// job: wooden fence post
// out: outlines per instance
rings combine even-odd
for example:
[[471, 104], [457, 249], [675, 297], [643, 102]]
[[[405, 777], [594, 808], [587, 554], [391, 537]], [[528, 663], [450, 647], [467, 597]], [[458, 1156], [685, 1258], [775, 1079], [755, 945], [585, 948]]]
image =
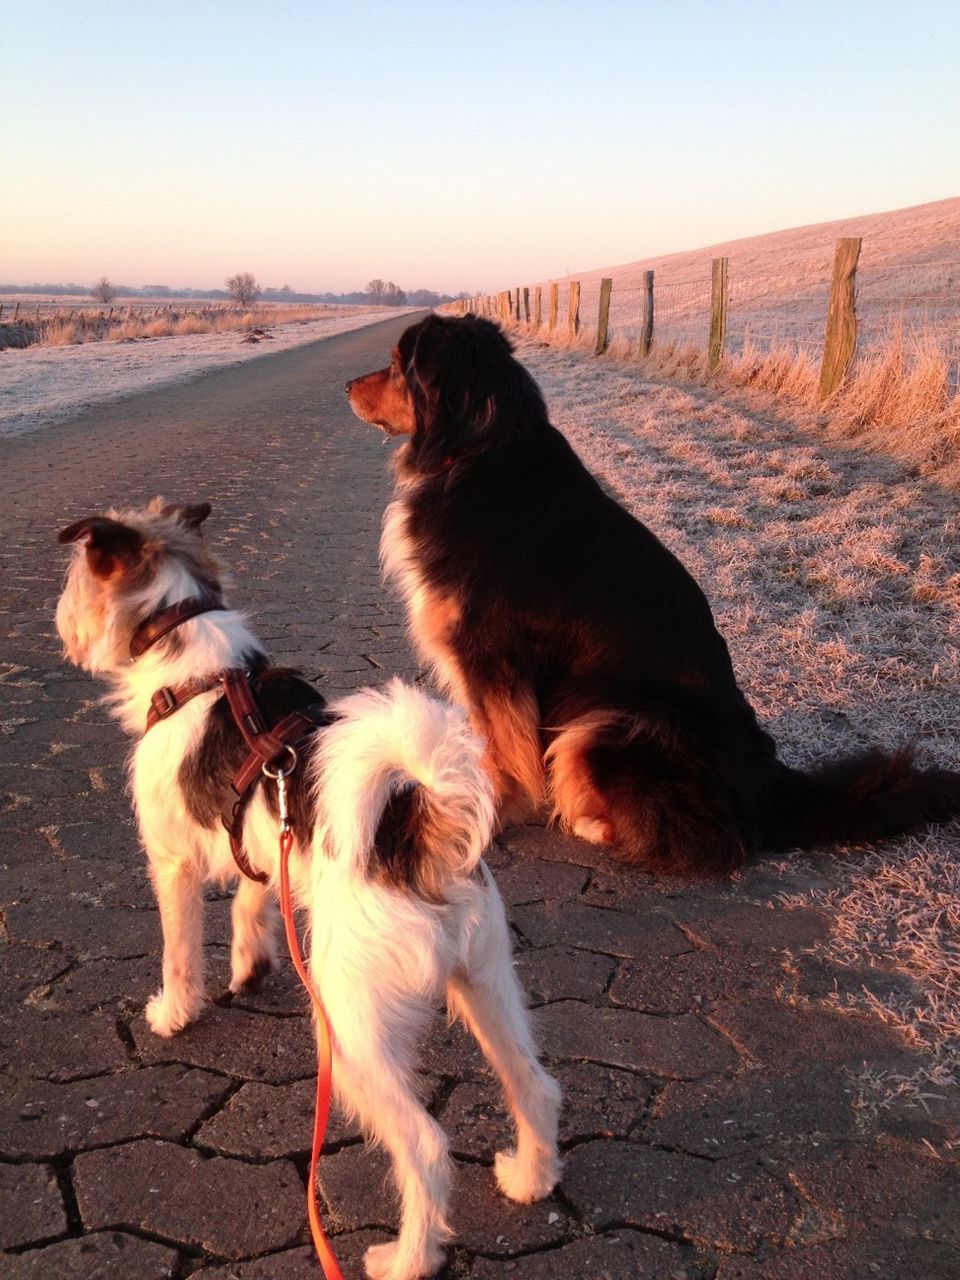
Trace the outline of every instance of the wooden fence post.
[[604, 278], [601, 280], [596, 354], [601, 355], [606, 351], [608, 344], [608, 335], [609, 313], [612, 289], [612, 278]]
[[514, 312], [516, 320], [519, 323], [521, 319], [521, 288], [518, 286], [515, 292], [515, 312]]
[[824, 401], [840, 386], [856, 354], [857, 325], [855, 309], [855, 287], [856, 271], [861, 245], [861, 237], [838, 239], [835, 252], [829, 307], [819, 385], [819, 400]]
[[538, 285], [535, 289], [534, 302], [534, 326], [538, 331], [542, 325], [542, 287]]
[[649, 353], [652, 345], [654, 329], [654, 270], [644, 271], [643, 322], [639, 349], [641, 357], [646, 357]]
[[548, 334], [552, 334], [557, 324], [559, 300], [559, 284], [553, 283], [550, 288], [548, 319]]
[[525, 323], [529, 326], [530, 322], [530, 298], [529, 287], [523, 287], [523, 302]]
[[568, 331], [571, 336], [575, 336], [580, 332], [579, 311], [581, 286], [579, 281], [571, 281], [570, 286], [568, 316]]
[[708, 367], [712, 372], [719, 364], [723, 353], [726, 325], [728, 258], [713, 258], [712, 267], [711, 313], [708, 353]]

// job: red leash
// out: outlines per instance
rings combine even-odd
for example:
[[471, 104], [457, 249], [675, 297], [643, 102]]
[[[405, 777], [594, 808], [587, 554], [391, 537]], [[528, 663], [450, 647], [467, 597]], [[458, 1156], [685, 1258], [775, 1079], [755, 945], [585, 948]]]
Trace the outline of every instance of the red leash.
[[323, 1228], [316, 1197], [316, 1174], [327, 1124], [331, 1097], [332, 1063], [330, 1023], [323, 1004], [312, 983], [302, 957], [294, 920], [288, 863], [294, 836], [285, 814], [285, 788], [281, 777], [278, 781], [281, 811], [280, 856], [281, 907], [288, 948], [296, 971], [308, 993], [316, 1016], [318, 1043], [318, 1069], [313, 1138], [306, 1198], [308, 1216], [314, 1245], [326, 1280], [344, 1280]]

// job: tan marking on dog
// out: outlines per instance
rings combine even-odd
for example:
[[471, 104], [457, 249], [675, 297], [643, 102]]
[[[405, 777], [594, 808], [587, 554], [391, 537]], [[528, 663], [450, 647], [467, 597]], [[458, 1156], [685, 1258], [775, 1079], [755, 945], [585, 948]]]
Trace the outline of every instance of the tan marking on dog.
[[545, 782], [539, 724], [539, 711], [531, 689], [519, 689], [511, 695], [487, 695], [480, 706], [470, 706], [471, 716], [475, 729], [485, 737], [487, 744], [485, 762], [496, 789], [502, 816], [516, 820], [541, 806], [545, 796]]
[[460, 603], [455, 596], [436, 592], [420, 583], [413, 592], [409, 602], [409, 627], [417, 650], [432, 667], [438, 681], [456, 701], [463, 705], [468, 705], [467, 686], [462, 676], [452, 638], [461, 617]]
[[558, 819], [563, 829], [593, 843], [608, 844], [615, 842], [615, 829], [602, 796], [593, 784], [584, 754], [594, 742], [598, 733], [620, 719], [615, 712], [597, 711], [580, 717], [563, 728], [551, 744], [545, 755], [554, 818]]

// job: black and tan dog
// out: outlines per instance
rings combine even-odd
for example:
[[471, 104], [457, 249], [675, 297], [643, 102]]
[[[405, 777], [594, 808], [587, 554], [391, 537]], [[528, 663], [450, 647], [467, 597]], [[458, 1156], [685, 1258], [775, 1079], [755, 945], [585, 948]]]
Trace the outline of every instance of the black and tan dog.
[[803, 772], [785, 766], [736, 682], [726, 644], [716, 629], [706, 597], [688, 572], [652, 533], [607, 495], [548, 419], [542, 396], [497, 326], [482, 319], [429, 317], [405, 331], [387, 368], [347, 383], [349, 401], [359, 418], [410, 439], [396, 456], [397, 491], [384, 522], [381, 559], [405, 598], [414, 641], [446, 691], [469, 707], [475, 727], [487, 738], [489, 766], [506, 812], [516, 812], [517, 802], [549, 803], [565, 828], [591, 841], [612, 845], [620, 858], [678, 872], [714, 872], [734, 868], [755, 850], [877, 840], [960, 812], [960, 772], [915, 768], [909, 751], [869, 752]]

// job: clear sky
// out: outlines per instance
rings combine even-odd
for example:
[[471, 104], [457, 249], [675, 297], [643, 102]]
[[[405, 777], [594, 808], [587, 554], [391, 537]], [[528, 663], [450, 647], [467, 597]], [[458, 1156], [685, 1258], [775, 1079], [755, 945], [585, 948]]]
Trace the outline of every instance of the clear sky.
[[105, 274], [117, 284], [221, 287], [226, 275], [249, 269], [263, 285], [336, 292], [362, 288], [376, 275], [410, 289], [489, 290], [814, 222], [898, 208], [960, 194], [960, 4], [955, 0], [765, 0], [529, 0], [156, 0], [0, 0], [0, 78], [5, 106], [0, 141], [0, 282], [87, 282]]

